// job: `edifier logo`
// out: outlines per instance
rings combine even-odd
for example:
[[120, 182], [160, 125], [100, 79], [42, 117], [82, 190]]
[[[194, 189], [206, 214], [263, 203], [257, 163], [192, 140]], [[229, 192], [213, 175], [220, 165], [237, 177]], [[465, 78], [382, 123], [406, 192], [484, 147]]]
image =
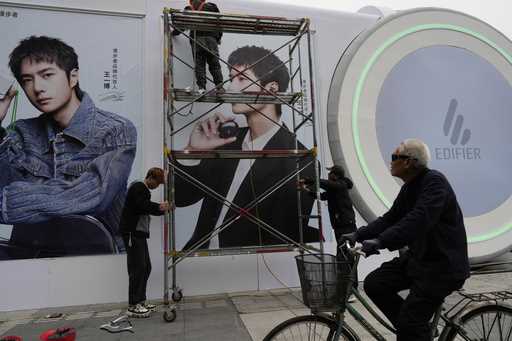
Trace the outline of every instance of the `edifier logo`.
[[448, 110], [444, 121], [443, 130], [445, 136], [449, 136], [452, 147], [447, 147], [435, 148], [435, 158], [439, 160], [472, 160], [481, 159], [480, 152], [480, 148], [465, 147], [471, 138], [471, 130], [467, 129], [463, 129], [464, 117], [461, 115], [455, 115], [458, 103], [456, 99], [452, 99], [449, 104]]

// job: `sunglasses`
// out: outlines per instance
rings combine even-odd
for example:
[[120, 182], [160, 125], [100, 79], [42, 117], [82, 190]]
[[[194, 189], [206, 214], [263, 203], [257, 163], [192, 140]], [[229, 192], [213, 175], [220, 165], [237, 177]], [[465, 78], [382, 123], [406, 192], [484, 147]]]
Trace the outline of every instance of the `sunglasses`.
[[406, 155], [396, 154], [392, 154], [391, 157], [391, 161], [395, 161], [399, 159], [404, 159], [404, 160], [412, 158], [410, 156]]

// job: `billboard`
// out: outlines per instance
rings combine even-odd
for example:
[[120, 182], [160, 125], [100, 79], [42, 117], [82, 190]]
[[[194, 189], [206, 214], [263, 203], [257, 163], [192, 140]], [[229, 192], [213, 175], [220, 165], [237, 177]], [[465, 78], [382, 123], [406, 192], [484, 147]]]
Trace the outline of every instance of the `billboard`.
[[[198, 31], [183, 30], [183, 33], [172, 35], [172, 83], [178, 93], [168, 113], [172, 120], [172, 149], [189, 151], [270, 152], [311, 149], [313, 145], [313, 125], [307, 117], [312, 111], [307, 42], [306, 35], [259, 35], [223, 32], [222, 37]], [[298, 205], [296, 172], [301, 177], [314, 177], [314, 163], [311, 158], [219, 158], [178, 160], [176, 164], [176, 225], [174, 237], [177, 249], [218, 249], [252, 247], [265, 247], [301, 241], [299, 224], [302, 224], [302, 240], [306, 242], [318, 241], [319, 236], [317, 222], [308, 218], [313, 206], [313, 197], [302, 194]], [[233, 127], [233, 135], [225, 134], [218, 129], [227, 126]], [[272, 93], [278, 95], [267, 102], [257, 96], [272, 97]], [[218, 50], [218, 66], [213, 55]], [[295, 95], [299, 95], [297, 100], [289, 100]], [[209, 103], [207, 99], [218, 96]], [[206, 73], [206, 85], [202, 75]]]
[[[0, 48], [0, 72], [2, 99], [0, 104], [2, 123], [8, 134], [0, 145], [0, 161], [2, 169], [0, 176], [0, 259], [15, 259], [123, 252], [124, 247], [118, 232], [118, 224], [128, 180], [142, 177], [140, 153], [136, 154], [137, 146], [141, 145], [142, 107], [142, 36], [143, 22], [141, 18], [82, 11], [77, 12], [39, 7], [0, 5], [0, 29], [6, 33]], [[9, 84], [14, 84], [19, 93], [6, 93]]]

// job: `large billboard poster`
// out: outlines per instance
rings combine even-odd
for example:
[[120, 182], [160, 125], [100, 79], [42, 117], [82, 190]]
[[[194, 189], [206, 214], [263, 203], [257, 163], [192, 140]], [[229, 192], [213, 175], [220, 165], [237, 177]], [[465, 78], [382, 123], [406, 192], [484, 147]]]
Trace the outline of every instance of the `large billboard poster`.
[[[143, 23], [142, 18], [31, 7], [27, 8], [5, 6], [0, 4], [0, 31], [4, 33], [0, 50], [0, 103], [2, 126], [7, 129], [7, 136], [0, 145], [0, 260], [92, 254], [105, 254], [123, 252], [124, 248], [118, 232], [118, 222], [124, 199], [126, 184], [133, 179], [142, 177], [140, 152], [142, 116], [142, 33]], [[9, 83], [18, 88], [18, 95], [6, 94]]]
[[[308, 60], [307, 37], [233, 33], [224, 32], [221, 38], [213, 35], [204, 37], [201, 32], [191, 41], [194, 31], [184, 30], [183, 34], [172, 36], [172, 71], [174, 87], [180, 91], [187, 88], [193, 96], [218, 96], [219, 100], [212, 103], [181, 101], [179, 97], [170, 111], [174, 122], [173, 149], [184, 150], [274, 151], [313, 148], [313, 130], [311, 121], [304, 120], [311, 112], [311, 97]], [[310, 196], [302, 194], [299, 208], [297, 196], [297, 180], [293, 175], [297, 168], [302, 170], [299, 177], [314, 177], [314, 164], [311, 159], [290, 158], [226, 159], [178, 160], [176, 174], [176, 246], [178, 250], [239, 248], [265, 247], [291, 243], [283, 235], [295, 241], [300, 241], [299, 219], [302, 219], [303, 242], [317, 242], [319, 237], [316, 219], [308, 219], [315, 200]], [[264, 94], [277, 93], [280, 100], [267, 103], [255, 102], [254, 96], [247, 102], [239, 98], [249, 94]], [[206, 94], [200, 90], [204, 85], [200, 75], [197, 83], [195, 74], [202, 57], [206, 59]], [[220, 69], [210, 62], [209, 52], [193, 44], [206, 47], [213, 51], [218, 48]], [[218, 127], [233, 126], [240, 126], [233, 136], [221, 132]], [[299, 100], [290, 102], [288, 96], [295, 93], [303, 95]]]

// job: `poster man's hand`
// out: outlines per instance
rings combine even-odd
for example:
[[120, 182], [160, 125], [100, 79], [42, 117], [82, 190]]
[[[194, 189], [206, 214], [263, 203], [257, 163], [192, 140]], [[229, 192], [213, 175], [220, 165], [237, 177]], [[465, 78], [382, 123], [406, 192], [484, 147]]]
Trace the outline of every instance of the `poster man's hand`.
[[210, 150], [236, 141], [236, 137], [222, 138], [219, 135], [218, 129], [220, 124], [234, 120], [231, 118], [227, 118], [219, 112], [196, 124], [190, 136], [189, 145], [185, 148], [188, 150]]
[[17, 91], [14, 87], [14, 85], [11, 85], [11, 86], [3, 98], [0, 99], [0, 123], [3, 121], [7, 114], [10, 105], [17, 92]]

